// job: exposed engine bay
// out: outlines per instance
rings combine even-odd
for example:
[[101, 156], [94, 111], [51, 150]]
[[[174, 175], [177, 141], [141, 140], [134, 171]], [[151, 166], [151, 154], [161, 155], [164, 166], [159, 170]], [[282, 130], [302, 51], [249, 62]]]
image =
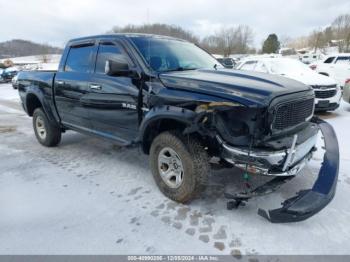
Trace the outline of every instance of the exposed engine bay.
[[[338, 144], [332, 128], [328, 123], [316, 118], [311, 118], [313, 114], [313, 109], [306, 110], [299, 123], [292, 118], [293, 126], [287, 126], [282, 120], [278, 119], [278, 113], [273, 110], [274, 117], [266, 110], [254, 108], [250, 108], [234, 103], [222, 102], [224, 103], [213, 103], [197, 106], [196, 111], [197, 115], [193, 126], [186, 131], [189, 132], [196, 131], [213, 139], [214, 146], [209, 150], [214, 155], [219, 155], [222, 161], [243, 170], [245, 177], [254, 174], [274, 177], [273, 179], [262, 185], [242, 192], [226, 192], [225, 195], [228, 199], [228, 209], [238, 208], [251, 198], [273, 192], [286, 182], [297, 176], [310, 160], [317, 149], [315, 146], [319, 132], [321, 132], [327, 146], [323, 164], [320, 170], [319, 176], [312, 189], [299, 191], [296, 196], [283, 202], [281, 208], [269, 211], [259, 210], [258, 214], [273, 222], [293, 222], [303, 220], [318, 212], [333, 198], [338, 174], [339, 156]], [[324, 184], [325, 180], [329, 180], [329, 184]], [[276, 128], [284, 125], [284, 128]]]

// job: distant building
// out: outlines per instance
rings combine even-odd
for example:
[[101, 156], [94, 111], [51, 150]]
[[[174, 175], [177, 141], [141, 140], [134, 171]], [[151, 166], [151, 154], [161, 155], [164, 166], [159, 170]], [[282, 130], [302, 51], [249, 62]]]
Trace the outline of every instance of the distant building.
[[283, 56], [287, 56], [296, 55], [297, 53], [295, 49], [294, 48], [284, 47], [282, 48], [280, 48], [279, 53], [280, 54]]
[[341, 44], [342, 44], [343, 41], [344, 43], [344, 39], [341, 39], [337, 40], [330, 40], [328, 43], [329, 47], [337, 47]]

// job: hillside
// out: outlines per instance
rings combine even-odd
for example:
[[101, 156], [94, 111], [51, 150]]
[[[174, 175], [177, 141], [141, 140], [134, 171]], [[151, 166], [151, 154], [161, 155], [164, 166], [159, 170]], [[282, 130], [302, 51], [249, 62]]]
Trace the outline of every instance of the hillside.
[[0, 59], [3, 58], [15, 57], [26, 56], [34, 55], [47, 54], [60, 54], [62, 51], [62, 49], [43, 44], [40, 44], [25, 40], [17, 39], [0, 43]]

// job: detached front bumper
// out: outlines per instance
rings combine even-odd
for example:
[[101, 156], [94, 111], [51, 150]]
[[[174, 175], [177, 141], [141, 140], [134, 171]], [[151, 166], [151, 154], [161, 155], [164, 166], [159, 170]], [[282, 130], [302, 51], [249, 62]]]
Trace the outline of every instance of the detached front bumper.
[[282, 207], [274, 210], [265, 210], [259, 209], [257, 213], [274, 223], [281, 223], [302, 221], [314, 215], [324, 208], [333, 198], [335, 194], [339, 170], [339, 149], [336, 135], [331, 125], [324, 121], [319, 119], [313, 121], [317, 122], [324, 137], [325, 149], [326, 150], [321, 168], [319, 172], [318, 177], [311, 189], [303, 190], [298, 193], [295, 197], [286, 200], [282, 203]]
[[[296, 196], [286, 200], [282, 203], [282, 207], [271, 210], [258, 209], [258, 214], [273, 223], [282, 223], [303, 221], [317, 213], [325, 207], [333, 198], [335, 194], [338, 177], [339, 167], [339, 149], [336, 135], [331, 125], [321, 119], [315, 118], [311, 121], [317, 124], [323, 136], [325, 145], [325, 152], [323, 162], [319, 172], [318, 177], [311, 189], [302, 190], [297, 193]], [[306, 161], [308, 158], [308, 153], [304, 158], [295, 164], [288, 170], [293, 170], [294, 167], [298, 166], [301, 161]], [[255, 191], [259, 191], [262, 187], [259, 189], [255, 189]], [[285, 176], [292, 173], [284, 174]], [[284, 159], [288, 160], [288, 156]]]

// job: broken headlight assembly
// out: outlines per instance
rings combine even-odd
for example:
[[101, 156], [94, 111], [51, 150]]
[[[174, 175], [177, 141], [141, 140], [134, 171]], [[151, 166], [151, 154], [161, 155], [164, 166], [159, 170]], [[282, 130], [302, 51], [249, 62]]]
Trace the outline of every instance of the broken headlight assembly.
[[257, 108], [250, 108], [238, 103], [232, 102], [212, 102], [207, 104], [202, 104], [196, 107], [195, 111], [198, 115], [198, 119], [197, 123], [203, 127], [202, 129], [208, 129], [213, 131], [211, 133], [213, 137], [220, 135], [224, 141], [237, 146], [248, 146], [255, 131], [255, 127], [257, 118]]

